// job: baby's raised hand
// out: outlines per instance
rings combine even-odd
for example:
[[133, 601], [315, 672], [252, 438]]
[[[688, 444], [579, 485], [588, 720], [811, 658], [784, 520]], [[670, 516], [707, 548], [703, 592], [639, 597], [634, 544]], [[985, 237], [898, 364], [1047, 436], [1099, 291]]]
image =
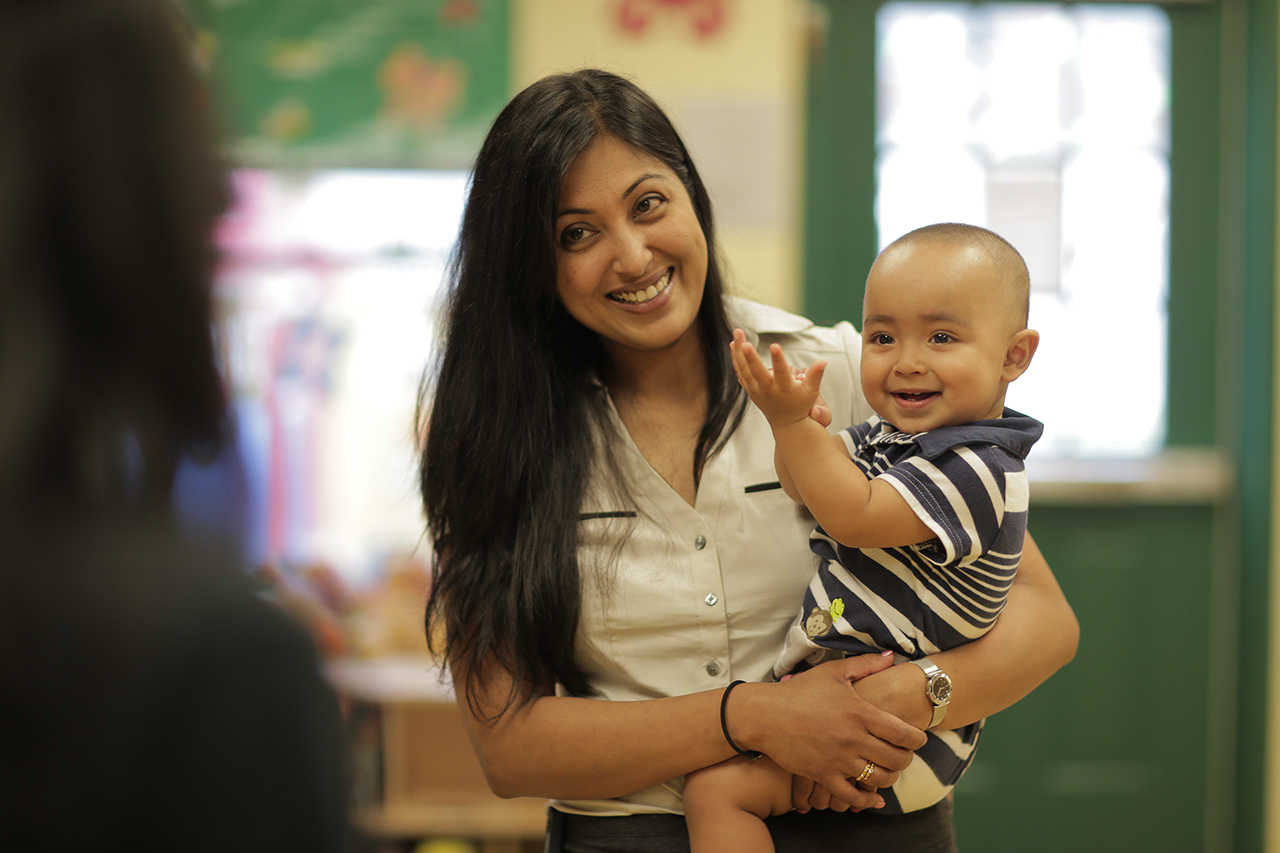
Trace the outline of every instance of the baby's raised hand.
[[772, 369], [765, 366], [754, 346], [746, 341], [744, 333], [739, 329], [734, 332], [731, 352], [735, 370], [740, 383], [774, 428], [806, 419], [821, 402], [819, 389], [826, 362], [818, 361], [806, 369], [792, 369], [788, 364], [780, 346], [774, 343], [770, 348]]

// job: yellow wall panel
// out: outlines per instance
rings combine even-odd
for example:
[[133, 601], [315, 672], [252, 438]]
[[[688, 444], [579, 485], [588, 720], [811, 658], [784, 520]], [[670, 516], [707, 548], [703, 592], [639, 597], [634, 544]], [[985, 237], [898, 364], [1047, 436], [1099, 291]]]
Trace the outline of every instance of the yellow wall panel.
[[807, 3], [797, 0], [702, 0], [677, 5], [650, 0], [599, 0], [571, 5], [560, 0], [515, 0], [512, 7], [512, 84], [515, 91], [542, 76], [586, 66], [601, 67], [632, 78], [664, 106], [685, 138], [715, 202], [721, 246], [737, 293], [795, 310], [800, 305], [800, 235]]

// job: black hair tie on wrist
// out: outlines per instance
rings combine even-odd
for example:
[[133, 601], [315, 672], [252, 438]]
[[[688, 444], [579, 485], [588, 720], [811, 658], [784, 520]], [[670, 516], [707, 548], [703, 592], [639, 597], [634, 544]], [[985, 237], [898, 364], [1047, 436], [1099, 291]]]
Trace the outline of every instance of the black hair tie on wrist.
[[726, 711], [727, 703], [730, 693], [737, 685], [745, 683], [739, 679], [730, 683], [723, 692], [720, 709], [720, 720], [724, 737], [728, 744], [740, 755], [747, 757], [750, 761], [754, 761], [762, 757], [762, 753], [754, 750], [745, 750], [739, 747], [732, 739], [727, 728]]

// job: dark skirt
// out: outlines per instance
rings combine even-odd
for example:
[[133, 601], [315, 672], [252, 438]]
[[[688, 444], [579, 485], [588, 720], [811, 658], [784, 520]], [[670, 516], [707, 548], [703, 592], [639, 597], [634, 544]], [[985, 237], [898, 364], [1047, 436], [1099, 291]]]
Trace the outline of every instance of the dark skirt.
[[[872, 853], [955, 853], [956, 847], [951, 802], [946, 798], [933, 807], [901, 815], [882, 815], [869, 810], [860, 813], [817, 811], [801, 814], [793, 812], [767, 819], [777, 853], [839, 853], [843, 851], [868, 851]], [[690, 853], [689, 841], [684, 819], [680, 815], [650, 814], [621, 817], [603, 817], [566, 814], [550, 809], [545, 853]]]

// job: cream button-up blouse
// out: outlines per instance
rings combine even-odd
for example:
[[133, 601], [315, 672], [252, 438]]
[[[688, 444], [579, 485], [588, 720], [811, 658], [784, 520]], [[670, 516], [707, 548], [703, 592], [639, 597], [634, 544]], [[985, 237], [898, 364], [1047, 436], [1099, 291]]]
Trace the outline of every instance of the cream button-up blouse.
[[[743, 420], [724, 448], [705, 465], [695, 507], [689, 505], [648, 465], [615, 417], [615, 427], [625, 444], [619, 455], [635, 504], [629, 504], [597, 487], [583, 508], [580, 560], [585, 582], [577, 654], [603, 700], [639, 700], [724, 688], [734, 679], [761, 680], [768, 678], [789, 626], [795, 619], [816, 563], [807, 547], [813, 519], [781, 490], [773, 462], [773, 438], [765, 418], [749, 403]], [[801, 317], [767, 306], [732, 298], [729, 305], [731, 319], [764, 353], [772, 342], [780, 343], [791, 365], [804, 366], [821, 357], [829, 361], [821, 390], [833, 413], [833, 432], [872, 415], [859, 390], [860, 335], [849, 322], [824, 329]], [[681, 813], [680, 778], [621, 799], [554, 802], [561, 811], [590, 814]]]

